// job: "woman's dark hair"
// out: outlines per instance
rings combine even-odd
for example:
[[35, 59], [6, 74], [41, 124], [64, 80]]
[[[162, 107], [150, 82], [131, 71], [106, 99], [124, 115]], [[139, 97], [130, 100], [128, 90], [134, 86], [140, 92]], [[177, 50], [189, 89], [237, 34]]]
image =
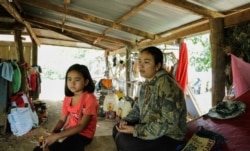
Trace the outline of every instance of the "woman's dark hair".
[[74, 65], [70, 66], [66, 73], [65, 82], [65, 95], [68, 96], [72, 96], [74, 95], [69, 89], [67, 86], [67, 80], [68, 76], [67, 78], [69, 72], [73, 71], [77, 71], [78, 72], [83, 76], [84, 80], [88, 80], [88, 84], [85, 86], [83, 91], [87, 91], [91, 93], [93, 93], [95, 89], [95, 86], [92, 78], [88, 69], [85, 65], [76, 64], [72, 64]]
[[150, 54], [153, 56], [156, 66], [159, 62], [161, 65], [161, 70], [163, 67], [163, 55], [162, 51], [158, 48], [154, 46], [150, 46], [150, 47], [145, 48], [140, 51], [140, 53], [145, 52], [151, 53]]

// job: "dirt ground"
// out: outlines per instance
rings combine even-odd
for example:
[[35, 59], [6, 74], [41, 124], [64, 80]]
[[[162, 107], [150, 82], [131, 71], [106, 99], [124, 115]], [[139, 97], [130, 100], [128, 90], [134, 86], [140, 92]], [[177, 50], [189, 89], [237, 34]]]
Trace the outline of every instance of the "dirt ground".
[[39, 127], [33, 129], [25, 135], [17, 137], [18, 136], [13, 135], [9, 128], [5, 134], [0, 136], [0, 151], [32, 151], [32, 149], [36, 146], [38, 138], [38, 136], [43, 135], [45, 134], [46, 130], [50, 130], [55, 124], [55, 122], [57, 122], [60, 111], [60, 106], [61, 108], [62, 101], [46, 101], [46, 104], [48, 112], [48, 120], [39, 125]]
[[[6, 134], [2, 135], [0, 135], [0, 151], [32, 151], [35, 146], [36, 146], [38, 138], [38, 136], [43, 135], [45, 135], [46, 130], [51, 130], [55, 125], [57, 121], [60, 114], [61, 104], [62, 106], [62, 101], [42, 101], [47, 103], [46, 104], [48, 113], [48, 119], [38, 127], [33, 129], [29, 132], [23, 136], [17, 137], [13, 135], [12, 134], [10, 130], [8, 130]], [[93, 150], [98, 151], [99, 147], [103, 149], [99, 149], [99, 151], [105, 151], [104, 147], [109, 148], [108, 150], [111, 151], [115, 149], [113, 141], [111, 137], [112, 127], [115, 123], [112, 121], [107, 121], [103, 118], [99, 118], [98, 121], [95, 141], [94, 141], [92, 146], [88, 147], [88, 151]], [[107, 143], [103, 144], [99, 142], [105, 142]], [[105, 144], [109, 144], [108, 146]], [[109, 141], [108, 143], [106, 142]]]

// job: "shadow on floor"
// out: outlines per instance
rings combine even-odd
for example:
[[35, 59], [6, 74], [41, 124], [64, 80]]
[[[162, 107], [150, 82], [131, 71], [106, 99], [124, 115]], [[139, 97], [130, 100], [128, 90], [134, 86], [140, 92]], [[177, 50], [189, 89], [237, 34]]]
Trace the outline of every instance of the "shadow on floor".
[[85, 148], [86, 151], [117, 151], [116, 148], [114, 141], [112, 137], [113, 136], [95, 136], [93, 140], [90, 145]]
[[93, 140], [90, 145], [86, 147], [86, 151], [116, 151], [116, 148], [115, 143], [112, 137], [112, 131], [114, 124], [115, 126], [115, 121], [112, 121], [106, 120], [103, 118], [98, 118], [97, 128], [96, 131], [95, 136]]

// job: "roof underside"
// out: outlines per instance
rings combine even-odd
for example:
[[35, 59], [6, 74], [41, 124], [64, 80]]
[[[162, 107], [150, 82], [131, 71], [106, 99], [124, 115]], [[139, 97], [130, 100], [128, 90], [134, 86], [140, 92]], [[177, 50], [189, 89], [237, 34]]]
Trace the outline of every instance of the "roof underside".
[[224, 18], [225, 27], [245, 22], [250, 20], [250, 0], [188, 0], [97, 0], [8, 0], [0, 0], [0, 34], [12, 34], [16, 26], [23, 26], [23, 34], [29, 34], [38, 45], [44, 44], [69, 46], [76, 47], [87, 46], [110, 51], [117, 51], [128, 48], [139, 49], [151, 45], [157, 45], [165, 43], [171, 43], [179, 38], [183, 38], [195, 34], [209, 31], [209, 20], [216, 18]]

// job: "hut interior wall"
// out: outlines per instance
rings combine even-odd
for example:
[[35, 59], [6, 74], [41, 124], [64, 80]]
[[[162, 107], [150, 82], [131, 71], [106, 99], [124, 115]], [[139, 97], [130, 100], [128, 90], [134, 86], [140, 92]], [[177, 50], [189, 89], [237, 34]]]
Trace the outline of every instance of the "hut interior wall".
[[[11, 45], [0, 45], [0, 59], [3, 60], [15, 60], [19, 61], [18, 54], [17, 50], [16, 50], [15, 46]], [[32, 46], [30, 45], [24, 45], [23, 48], [23, 54], [25, 59], [25, 63], [26, 62], [31, 65], [32, 63]]]

